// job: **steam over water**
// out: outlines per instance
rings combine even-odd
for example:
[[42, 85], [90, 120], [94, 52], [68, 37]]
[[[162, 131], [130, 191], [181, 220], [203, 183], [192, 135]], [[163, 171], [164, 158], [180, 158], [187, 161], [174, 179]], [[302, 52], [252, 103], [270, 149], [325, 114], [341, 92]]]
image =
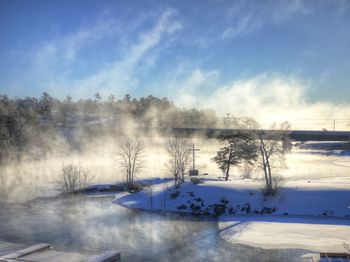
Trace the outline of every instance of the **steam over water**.
[[[18, 163], [9, 164], [0, 166], [0, 182], [2, 178], [7, 189], [9, 189], [9, 201], [22, 202], [39, 197], [56, 195], [55, 186], [55, 181], [62, 166], [71, 163], [81, 166], [89, 171], [89, 183], [92, 184], [114, 183], [125, 182], [125, 177], [124, 172], [120, 166], [120, 159], [118, 155], [119, 146], [117, 139], [108, 138], [104, 139], [96, 139], [85, 146], [83, 150], [68, 152], [61, 154], [50, 155], [44, 159], [32, 160], [24, 160]], [[145, 148], [141, 172], [136, 176], [136, 180], [151, 177], [169, 177], [169, 173], [167, 163], [169, 157], [164, 146], [168, 138], [145, 138], [141, 140], [145, 143]], [[196, 155], [196, 166], [202, 172], [221, 175], [221, 173], [216, 166], [210, 159], [215, 156], [215, 152], [219, 146], [216, 140], [212, 139], [208, 141], [200, 139], [189, 140], [190, 143], [194, 143], [201, 149]]]
[[[85, 252], [101, 252], [107, 250], [120, 250], [125, 261], [147, 260], [172, 261], [296, 261], [307, 251], [295, 250], [264, 250], [241, 245], [232, 245], [219, 238], [217, 221], [198, 218], [186, 215], [141, 212], [127, 209], [112, 203], [113, 197], [81, 196], [70, 198], [56, 197], [54, 181], [59, 169], [66, 163], [76, 163], [89, 170], [92, 177], [90, 183], [112, 183], [124, 181], [124, 176], [119, 167], [116, 147], [111, 143], [103, 143], [86, 151], [69, 155], [53, 156], [44, 160], [24, 161], [19, 164], [3, 166], [1, 169], [3, 177], [8, 177], [7, 184], [12, 186], [9, 196], [9, 202], [1, 204], [0, 221], [0, 240], [30, 245], [41, 242], [49, 243], [58, 249]], [[287, 157], [289, 169], [284, 173], [286, 180], [325, 179], [335, 176], [344, 178], [350, 169], [347, 158], [317, 154], [313, 151], [301, 151], [295, 150]], [[167, 177], [167, 157], [164, 147], [164, 139], [145, 140], [146, 148], [145, 166], [138, 179], [149, 177]], [[218, 146], [215, 140], [197, 140], [193, 141], [200, 150], [197, 154], [196, 163], [201, 173], [206, 172], [212, 175], [221, 176], [220, 172], [210, 158], [214, 156]], [[232, 172], [232, 179], [240, 179], [240, 169], [235, 167]]]
[[85, 252], [101, 252], [107, 250], [113, 250], [122, 251], [122, 261], [143, 261], [147, 260], [170, 261], [233, 261], [279, 261], [280, 259], [294, 261], [295, 256], [303, 255], [304, 251], [292, 250], [267, 251], [240, 245], [230, 245], [219, 238], [217, 224], [214, 220], [204, 220], [187, 215], [167, 214], [154, 214], [130, 210], [112, 203], [112, 198], [81, 197], [65, 198], [59, 198], [35, 200], [22, 204], [3, 206], [0, 218], [0, 239], [29, 245], [41, 242], [50, 243], [57, 249]]

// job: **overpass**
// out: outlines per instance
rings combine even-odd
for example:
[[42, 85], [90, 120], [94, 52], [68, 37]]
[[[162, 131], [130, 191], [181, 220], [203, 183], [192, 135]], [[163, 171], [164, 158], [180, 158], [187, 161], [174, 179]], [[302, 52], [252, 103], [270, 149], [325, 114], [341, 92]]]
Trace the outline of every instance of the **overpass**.
[[[326, 131], [304, 130], [291, 130], [286, 132], [290, 139], [294, 141], [350, 141], [350, 131]], [[161, 129], [169, 134], [169, 131], [172, 135], [176, 135], [182, 137], [186, 137], [201, 136], [211, 138], [216, 138], [223, 135], [226, 136], [238, 136], [244, 132], [249, 130], [237, 129], [229, 129], [207, 128], [171, 128], [167, 129]], [[266, 133], [271, 130], [258, 130], [258, 132]], [[273, 131], [276, 132], [276, 130]]]

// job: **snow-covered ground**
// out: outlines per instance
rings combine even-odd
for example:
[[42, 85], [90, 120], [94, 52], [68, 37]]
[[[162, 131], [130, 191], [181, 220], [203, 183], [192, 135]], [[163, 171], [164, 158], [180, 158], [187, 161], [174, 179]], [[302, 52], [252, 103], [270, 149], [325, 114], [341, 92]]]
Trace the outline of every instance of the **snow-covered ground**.
[[245, 180], [221, 181], [204, 179], [203, 183], [196, 185], [189, 181], [185, 183], [177, 190], [172, 186], [173, 182], [162, 183], [152, 187], [152, 193], [150, 189], [134, 194], [125, 193], [116, 195], [116, 202], [122, 205], [132, 208], [188, 212], [198, 214], [218, 215], [222, 214], [272, 214], [276, 215], [325, 216], [348, 218], [350, 217], [350, 185], [349, 181], [338, 181], [333, 185], [331, 179], [326, 179], [309, 183], [305, 180], [295, 181], [288, 181], [278, 195], [274, 197], [264, 197], [261, 193], [261, 181]]
[[331, 218], [297, 217], [261, 216], [237, 216], [233, 217], [224, 217], [220, 219], [219, 226], [222, 238], [231, 243], [238, 243], [270, 249], [297, 248], [321, 252], [350, 252], [345, 249], [344, 243], [350, 243], [350, 220]]
[[315, 251], [346, 252], [343, 243], [350, 243], [350, 157], [330, 156], [319, 154], [306, 154], [298, 152], [288, 155], [288, 164], [291, 168], [285, 172], [286, 182], [277, 197], [267, 198], [261, 194], [262, 181], [257, 179], [242, 179], [237, 175], [232, 176], [230, 181], [220, 181], [217, 176], [205, 176], [203, 182], [198, 185], [188, 181], [177, 190], [173, 186], [173, 181], [158, 181], [143, 191], [135, 194], [121, 193], [116, 195], [115, 203], [131, 208], [195, 213], [199, 215], [215, 215], [219, 217], [219, 227], [223, 238], [229, 242], [246, 244], [264, 248], [301, 248]]

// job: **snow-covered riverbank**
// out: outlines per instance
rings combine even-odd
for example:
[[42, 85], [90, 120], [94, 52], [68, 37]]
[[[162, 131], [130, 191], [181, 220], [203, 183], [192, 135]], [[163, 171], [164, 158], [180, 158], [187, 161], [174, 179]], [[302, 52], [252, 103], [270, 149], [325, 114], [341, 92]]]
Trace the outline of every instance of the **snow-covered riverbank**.
[[[159, 183], [152, 188], [135, 194], [123, 193], [117, 194], [115, 202], [124, 206], [138, 209], [186, 212], [204, 215], [218, 215], [220, 234], [227, 242], [244, 244], [264, 248], [298, 248], [316, 251], [344, 252], [343, 242], [350, 243], [350, 186], [348, 181], [333, 184], [326, 180], [319, 180], [318, 182], [296, 181], [287, 182], [280, 194], [274, 198], [264, 198], [260, 192], [261, 182], [249, 180], [239, 181], [223, 181], [205, 180], [202, 184], [196, 185], [190, 182], [186, 182], [177, 190], [171, 187], [171, 182]], [[173, 192], [179, 192], [178, 196]]]
[[237, 176], [233, 176], [231, 181], [222, 181], [216, 178], [206, 176], [201, 184], [194, 184], [188, 180], [178, 189], [173, 188], [173, 182], [160, 179], [154, 181], [153, 186], [136, 194], [122, 193], [116, 195], [115, 202], [126, 207], [139, 209], [193, 213], [202, 216], [210, 215], [218, 217], [220, 232], [221, 236], [229, 242], [246, 244], [263, 248], [298, 248], [316, 251], [341, 252], [346, 251], [342, 243], [350, 243], [350, 178], [348, 174], [350, 170], [350, 158], [346, 157], [324, 156], [318, 156], [295, 154], [290, 157], [291, 161], [296, 167], [286, 173], [286, 182], [277, 196], [272, 198], [266, 198], [261, 193], [262, 181], [246, 179], [242, 180]]
[[134, 194], [125, 193], [117, 194], [115, 202], [129, 208], [158, 210], [163, 211], [173, 211], [188, 212], [200, 215], [211, 215], [260, 214], [269, 214], [289, 216], [289, 215], [306, 216], [316, 216], [346, 218], [350, 218], [350, 183], [345, 179], [338, 178], [337, 183], [333, 183], [328, 179], [323, 179], [316, 181], [299, 180], [297, 181], [288, 181], [281, 190], [276, 197], [264, 197], [261, 193], [261, 181], [251, 180], [217, 181], [219, 180], [204, 179], [202, 183], [198, 184], [194, 184], [189, 181], [181, 185], [180, 189], [175, 189], [170, 182], [160, 183], [150, 188]]

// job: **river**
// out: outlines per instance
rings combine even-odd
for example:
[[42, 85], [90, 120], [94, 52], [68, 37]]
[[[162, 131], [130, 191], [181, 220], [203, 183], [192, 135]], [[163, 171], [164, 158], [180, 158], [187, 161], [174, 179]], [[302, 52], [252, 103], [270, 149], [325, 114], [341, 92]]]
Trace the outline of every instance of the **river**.
[[71, 198], [44, 198], [33, 200], [23, 204], [2, 205], [0, 216], [0, 240], [29, 245], [41, 242], [49, 243], [56, 249], [61, 250], [86, 252], [91, 251], [98, 253], [107, 250], [116, 250], [122, 252], [122, 261], [300, 261], [300, 256], [308, 252], [300, 250], [266, 250], [240, 245], [234, 245], [227, 243], [219, 237], [217, 223], [214, 219], [204, 219], [188, 215], [153, 213], [131, 210], [112, 203], [113, 197], [109, 196], [100, 197], [96, 196], [79, 196]]

